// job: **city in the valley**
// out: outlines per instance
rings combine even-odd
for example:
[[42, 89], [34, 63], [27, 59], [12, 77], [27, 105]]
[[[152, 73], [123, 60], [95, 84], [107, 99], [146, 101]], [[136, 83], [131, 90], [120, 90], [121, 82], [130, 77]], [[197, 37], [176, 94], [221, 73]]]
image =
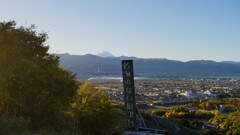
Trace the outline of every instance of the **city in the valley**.
[[[149, 106], [171, 106], [190, 103], [198, 99], [206, 100], [210, 100], [218, 98], [236, 98], [240, 97], [240, 78], [179, 78], [175, 79], [169, 78], [136, 78], [135, 81], [135, 86], [137, 103], [142, 105]], [[123, 101], [123, 89], [122, 82], [121, 78], [102, 77], [97, 79], [89, 79], [89, 81], [106, 92], [111, 100]]]

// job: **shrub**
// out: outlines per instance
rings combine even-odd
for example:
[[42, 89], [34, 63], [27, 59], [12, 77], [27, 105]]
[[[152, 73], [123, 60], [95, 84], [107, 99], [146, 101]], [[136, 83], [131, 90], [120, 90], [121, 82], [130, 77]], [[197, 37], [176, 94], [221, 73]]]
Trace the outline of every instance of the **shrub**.
[[27, 132], [29, 125], [30, 120], [29, 118], [19, 117], [6, 118], [2, 117], [1, 119], [0, 117], [0, 134], [2, 135], [6, 134], [19, 133], [23, 133]]
[[205, 135], [218, 135], [218, 133], [213, 129], [211, 129], [207, 131]]
[[158, 116], [161, 117], [165, 115], [166, 111], [162, 110], [154, 110], [153, 112], [152, 110], [152, 115]]

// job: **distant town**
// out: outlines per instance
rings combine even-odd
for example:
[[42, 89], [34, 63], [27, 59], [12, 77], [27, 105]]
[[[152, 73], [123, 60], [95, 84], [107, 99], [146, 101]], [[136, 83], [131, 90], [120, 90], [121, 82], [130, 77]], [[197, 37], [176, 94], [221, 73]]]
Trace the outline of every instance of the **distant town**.
[[[166, 106], [186, 104], [193, 102], [196, 99], [201, 99], [205, 100], [217, 98], [236, 98], [240, 97], [240, 78], [193, 78], [169, 79], [165, 78], [165, 79], [136, 78], [135, 80], [136, 100], [139, 105], [152, 106]], [[94, 79], [92, 78], [88, 80], [106, 92], [111, 100], [123, 101], [123, 91], [122, 80], [119, 78], [106, 78], [108, 77], [100, 79]]]

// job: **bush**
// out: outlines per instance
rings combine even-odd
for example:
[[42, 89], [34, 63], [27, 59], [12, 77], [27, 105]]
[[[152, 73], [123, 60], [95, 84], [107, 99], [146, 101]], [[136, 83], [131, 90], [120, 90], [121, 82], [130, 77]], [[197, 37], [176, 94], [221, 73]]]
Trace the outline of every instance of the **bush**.
[[205, 135], [218, 135], [218, 134], [215, 130], [211, 129], [207, 131]]
[[97, 135], [113, 134], [114, 131], [119, 129], [118, 128], [119, 124], [118, 124], [122, 117], [120, 109], [113, 107], [110, 101], [105, 93], [101, 90], [96, 88], [92, 85], [89, 83], [84, 83], [77, 92], [76, 98], [73, 104], [72, 105], [72, 110], [74, 117], [76, 120], [75, 125], [77, 129], [76, 129], [80, 134], [80, 132], [84, 134], [99, 134]]
[[152, 110], [152, 115], [158, 116], [161, 117], [165, 115], [166, 111], [162, 110], [154, 110], [153, 112]]
[[28, 129], [30, 120], [29, 118], [19, 117], [5, 118], [1, 117], [3, 118], [0, 118], [0, 134], [2, 135], [6, 134], [19, 133], [26, 133]]

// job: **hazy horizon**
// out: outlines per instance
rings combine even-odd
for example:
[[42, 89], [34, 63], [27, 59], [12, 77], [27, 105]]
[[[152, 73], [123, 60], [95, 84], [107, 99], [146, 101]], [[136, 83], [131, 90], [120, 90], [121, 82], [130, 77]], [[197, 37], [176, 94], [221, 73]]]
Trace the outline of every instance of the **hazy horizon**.
[[66, 52], [62, 53], [52, 53], [55, 54], [66, 54], [73, 55], [77, 55], [81, 56], [91, 54], [89, 55], [94, 55], [98, 56], [98, 54], [103, 52], [107, 52], [111, 53], [112, 55], [114, 55], [114, 57], [133, 57], [147, 59], [164, 59], [173, 60], [185, 62], [192, 61], [196, 61], [200, 60], [199, 61], [203, 60], [204, 62], [204, 60], [209, 61], [207, 60], [218, 62], [240, 62], [240, 59], [239, 61], [229, 60], [223, 60], [217, 61], [209, 59], [198, 59], [184, 60], [179, 60], [166, 58], [154, 57], [147, 58], [143, 57], [131, 56], [122, 55], [118, 55], [113, 54], [111, 52], [107, 51], [103, 51], [95, 54], [91, 53], [78, 54], [74, 54]]
[[171, 0], [167, 1], [159, 0], [148, 1], [140, 0], [131, 0], [113, 1], [105, 0], [99, 1], [95, 0], [85, 1], [74, 0], [70, 2], [66, 1], [46, 0], [38, 1], [25, 0], [21, 1], [8, 0], [1, 3], [0, 8], [0, 21], [4, 21], [15, 20], [18, 25], [28, 26], [35, 24], [39, 32], [46, 31], [49, 36], [47, 43], [50, 47], [50, 53], [66, 53], [82, 55], [87, 53], [96, 54], [106, 50], [117, 56], [125, 55], [126, 56], [133, 56], [143, 58], [164, 58], [183, 61], [196, 60], [231, 61], [240, 61], [240, 7], [240, 1], [234, 0], [230, 1], [226, 0], [213, 1], [205, 0], [196, 0], [192, 1], [186, 0]]

